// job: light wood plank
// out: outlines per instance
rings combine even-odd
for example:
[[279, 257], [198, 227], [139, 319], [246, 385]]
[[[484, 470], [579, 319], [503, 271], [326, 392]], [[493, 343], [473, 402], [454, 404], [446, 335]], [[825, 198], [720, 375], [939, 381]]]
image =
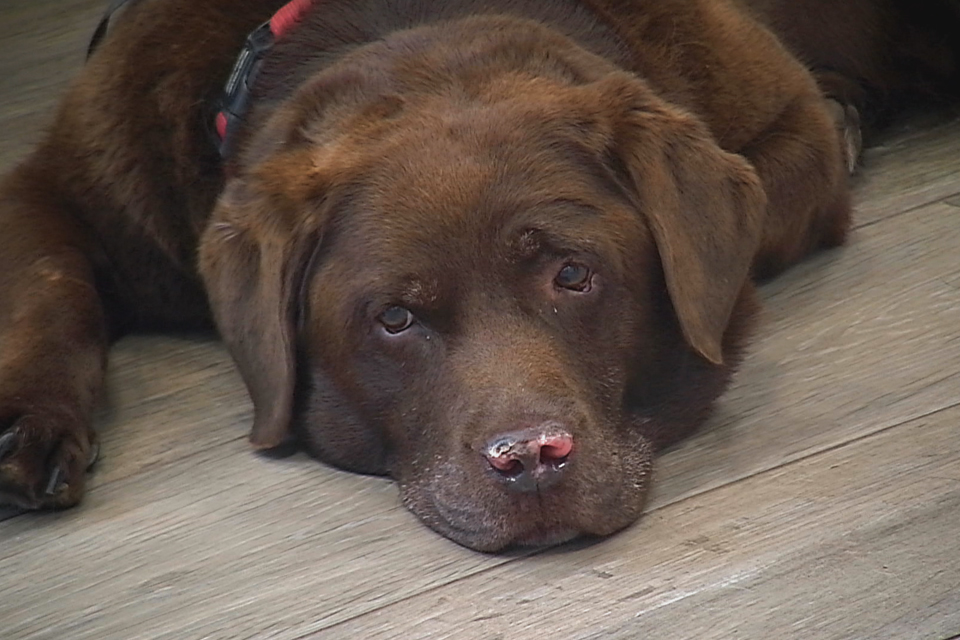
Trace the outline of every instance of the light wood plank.
[[0, 10], [0, 38], [4, 52], [0, 57], [0, 164], [3, 171], [23, 156], [39, 139], [52, 116], [58, 97], [84, 62], [87, 41], [107, 3], [103, 0], [3, 0]]
[[[855, 200], [857, 207], [854, 222], [856, 226], [865, 226], [886, 218], [942, 199], [960, 193], [960, 117], [955, 117], [931, 128], [906, 127], [894, 136], [888, 136], [883, 144], [867, 150], [864, 157], [864, 165], [856, 180], [858, 196]], [[930, 119], [922, 119], [925, 124]]]
[[513, 637], [726, 639], [731, 638], [941, 638], [960, 630], [960, 438], [956, 438], [960, 408], [955, 407], [712, 492], [708, 500], [684, 501], [656, 511], [630, 532], [591, 547], [552, 552], [506, 565], [329, 629], [317, 638], [509, 638]]

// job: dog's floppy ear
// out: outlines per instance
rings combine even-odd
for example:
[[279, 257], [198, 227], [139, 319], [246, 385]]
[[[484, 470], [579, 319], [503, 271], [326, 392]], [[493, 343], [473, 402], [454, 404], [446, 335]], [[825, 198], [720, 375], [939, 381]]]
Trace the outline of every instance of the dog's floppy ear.
[[[310, 170], [311, 160], [288, 157], [265, 165], [257, 176], [231, 180], [222, 194], [201, 240], [200, 249], [200, 269], [217, 326], [246, 384], [254, 405], [254, 421], [249, 441], [258, 448], [271, 448], [283, 444], [289, 436], [296, 372], [296, 326], [304, 280], [320, 242], [322, 206], [310, 211], [304, 201], [317, 186], [316, 174]], [[291, 185], [286, 176], [297, 176]]]
[[657, 97], [636, 77], [616, 77], [600, 81], [607, 105], [613, 109], [612, 153], [619, 173], [626, 175], [627, 186], [649, 225], [662, 262], [667, 289], [685, 339], [700, 354], [715, 365], [723, 362], [722, 342], [733, 308], [748, 278], [761, 237], [767, 199], [753, 167], [743, 157], [721, 150], [702, 121]]

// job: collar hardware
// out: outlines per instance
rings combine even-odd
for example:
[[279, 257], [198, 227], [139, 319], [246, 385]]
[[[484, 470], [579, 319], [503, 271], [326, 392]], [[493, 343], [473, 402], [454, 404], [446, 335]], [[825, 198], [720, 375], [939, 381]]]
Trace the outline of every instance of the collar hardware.
[[216, 142], [221, 158], [227, 158], [232, 150], [232, 142], [243, 115], [247, 112], [251, 88], [259, 70], [259, 64], [264, 56], [273, 46], [275, 38], [270, 28], [270, 22], [265, 22], [248, 36], [225, 85], [219, 104], [219, 109], [214, 121], [217, 138]]
[[222, 159], [226, 159], [233, 151], [233, 144], [239, 125], [249, 106], [250, 92], [259, 71], [262, 59], [275, 43], [284, 37], [295, 24], [299, 22], [315, 0], [292, 0], [275, 13], [272, 18], [249, 34], [229, 76], [218, 104], [219, 110], [214, 119], [214, 129], [217, 135], [216, 145]]

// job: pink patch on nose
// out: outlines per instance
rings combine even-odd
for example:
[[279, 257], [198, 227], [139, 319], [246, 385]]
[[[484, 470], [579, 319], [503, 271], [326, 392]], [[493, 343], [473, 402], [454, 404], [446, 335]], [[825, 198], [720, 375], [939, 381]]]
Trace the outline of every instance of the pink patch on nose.
[[488, 458], [490, 465], [500, 471], [507, 472], [518, 472], [522, 469], [523, 465], [517, 458], [504, 455], [505, 456], [491, 457]]
[[552, 436], [544, 436], [539, 439], [540, 449], [540, 462], [561, 462], [571, 453], [573, 446], [573, 440], [570, 436], [562, 435], [556, 435]]

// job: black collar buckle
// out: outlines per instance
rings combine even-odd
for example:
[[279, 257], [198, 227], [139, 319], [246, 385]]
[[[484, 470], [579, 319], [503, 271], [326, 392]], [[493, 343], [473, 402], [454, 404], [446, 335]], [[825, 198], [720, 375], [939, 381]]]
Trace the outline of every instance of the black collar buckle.
[[259, 70], [261, 60], [272, 47], [275, 41], [269, 20], [249, 34], [226, 83], [219, 104], [219, 110], [215, 119], [215, 127], [218, 139], [216, 142], [221, 158], [227, 158], [231, 152], [238, 125], [248, 106], [251, 88]]

